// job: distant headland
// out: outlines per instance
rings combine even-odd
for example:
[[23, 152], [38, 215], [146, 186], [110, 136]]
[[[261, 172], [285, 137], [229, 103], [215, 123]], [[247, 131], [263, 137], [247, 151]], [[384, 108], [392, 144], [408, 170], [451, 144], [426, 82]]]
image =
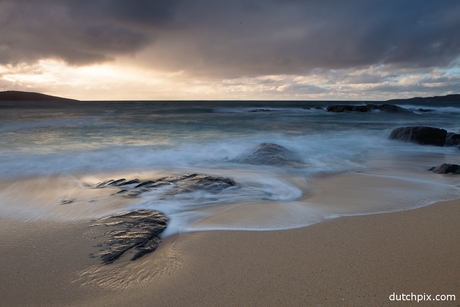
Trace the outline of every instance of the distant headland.
[[48, 95], [33, 92], [13, 91], [2, 91], [4, 92], [0, 92], [0, 101], [77, 101], [77, 100]]
[[[7, 91], [0, 92], [0, 101], [55, 101], [78, 101], [78, 100], [49, 95], [34, 92], [30, 92], [18, 91], [7, 90]], [[415, 101], [441, 101], [452, 102], [456, 101], [460, 102], [460, 94], [452, 94], [443, 96], [423, 97], [418, 97], [402, 99], [395, 99], [387, 100], [387, 102]]]
[[460, 102], [460, 94], [452, 94], [450, 95], [441, 96], [425, 97], [417, 97], [405, 99], [396, 99], [388, 100], [389, 102], [406, 101], [447, 101], [445, 102], [452, 101], [456, 101]]

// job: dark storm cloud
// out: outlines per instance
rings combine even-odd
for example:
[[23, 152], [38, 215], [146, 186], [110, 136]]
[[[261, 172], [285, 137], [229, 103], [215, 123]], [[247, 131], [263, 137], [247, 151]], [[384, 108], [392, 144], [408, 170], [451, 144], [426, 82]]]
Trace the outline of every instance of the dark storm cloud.
[[244, 75], [279, 74], [303, 74], [315, 68], [340, 69], [373, 65], [391, 65], [397, 67], [422, 67], [445, 66], [460, 56], [460, 1], [438, 0], [351, 0], [347, 1], [319, 0], [304, 1], [288, 0], [238, 0], [232, 1], [212, 0], [179, 1], [155, 0], [80, 0], [12, 1], [0, 0], [0, 21], [2, 28], [0, 44], [0, 63], [30, 62], [45, 57], [59, 58], [76, 65], [105, 61], [120, 55], [139, 53], [139, 61], [147, 67], [172, 71], [182, 70], [194, 74], [234, 77]]
[[0, 24], [2, 28], [0, 36], [0, 63], [6, 64], [10, 63], [31, 62], [45, 58], [53, 58], [62, 59], [71, 64], [82, 65], [106, 61], [118, 55], [135, 53], [155, 40], [158, 30], [166, 28], [173, 17], [173, 9], [177, 1], [113, 0], [46, 0], [40, 1], [28, 0], [0, 0]]

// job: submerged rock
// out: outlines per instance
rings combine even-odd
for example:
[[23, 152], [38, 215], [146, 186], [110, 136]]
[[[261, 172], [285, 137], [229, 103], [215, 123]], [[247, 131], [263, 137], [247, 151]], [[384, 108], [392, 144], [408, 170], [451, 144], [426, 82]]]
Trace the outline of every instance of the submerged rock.
[[131, 255], [130, 260], [135, 260], [148, 253], [152, 252], [157, 249], [161, 241], [159, 236], [166, 228], [169, 220], [163, 213], [153, 210], [139, 209], [110, 216], [100, 220], [95, 226], [102, 226], [111, 227], [110, 231], [106, 232], [104, 236], [107, 240], [98, 245], [103, 247], [99, 252], [89, 255], [93, 257], [99, 257], [104, 264], [108, 264], [112, 263], [120, 257], [125, 254]]
[[343, 112], [368, 112], [376, 110], [379, 110], [384, 112], [397, 113], [412, 113], [410, 110], [393, 105], [389, 104], [379, 105], [370, 104], [366, 104], [368, 105], [355, 106], [349, 105], [335, 105], [327, 107], [327, 112], [334, 112], [338, 113]]
[[430, 168], [429, 171], [431, 171], [438, 174], [460, 174], [460, 165], [454, 164], [450, 164], [444, 163], [440, 165], [435, 167]]
[[301, 159], [296, 153], [291, 151], [284, 147], [273, 143], [261, 143], [256, 149], [255, 151], [248, 155], [231, 160], [229, 162], [260, 165], [288, 166], [295, 166], [304, 163]]
[[446, 139], [447, 131], [443, 129], [434, 128], [430, 127], [400, 127], [402, 128], [397, 128], [392, 131], [388, 139], [396, 140], [407, 141], [415, 142], [422, 145], [427, 145], [444, 146]]
[[446, 136], [446, 140], [444, 146], [460, 146], [460, 134], [457, 134], [453, 132], [448, 132]]
[[424, 109], [420, 108], [416, 110], [416, 112], [425, 113], [432, 112], [435, 110], [429, 109]]

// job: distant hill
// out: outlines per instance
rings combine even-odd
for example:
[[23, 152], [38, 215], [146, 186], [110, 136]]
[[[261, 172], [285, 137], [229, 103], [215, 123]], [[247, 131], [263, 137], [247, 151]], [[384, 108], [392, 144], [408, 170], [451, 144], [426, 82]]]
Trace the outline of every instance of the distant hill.
[[388, 100], [389, 102], [404, 101], [455, 101], [460, 102], [460, 94], [453, 94], [444, 96], [424, 97], [417, 97], [406, 99], [396, 99]]
[[37, 93], [32, 92], [14, 91], [2, 91], [4, 92], [0, 92], [0, 101], [77, 101], [77, 100], [65, 98]]

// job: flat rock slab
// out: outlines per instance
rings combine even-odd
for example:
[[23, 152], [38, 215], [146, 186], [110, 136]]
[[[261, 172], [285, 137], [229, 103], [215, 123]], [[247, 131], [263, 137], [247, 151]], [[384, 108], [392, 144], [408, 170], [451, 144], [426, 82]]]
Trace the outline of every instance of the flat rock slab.
[[441, 129], [430, 127], [400, 127], [402, 128], [397, 128], [392, 131], [389, 137], [389, 139], [393, 140], [408, 141], [417, 143], [423, 145], [427, 145], [444, 146], [446, 141], [447, 131], [443, 129]]
[[227, 188], [234, 187], [238, 187], [233, 179], [224, 177], [202, 174], [192, 173], [179, 176], [170, 176], [141, 181], [138, 179], [127, 180], [123, 178], [115, 180], [111, 179], [94, 185], [93, 188], [98, 188], [117, 187], [121, 189], [112, 195], [121, 195], [125, 197], [136, 197], [144, 193], [160, 187], [168, 186], [169, 187], [165, 193], [167, 195], [174, 195], [186, 193], [189, 193], [200, 190], [204, 190], [208, 192], [216, 194]]
[[103, 235], [104, 242], [99, 244], [98, 247], [103, 247], [100, 251], [89, 256], [94, 257], [99, 257], [103, 264], [108, 264], [112, 263], [124, 254], [128, 254], [131, 256], [130, 260], [135, 260], [148, 253], [152, 252], [157, 249], [161, 241], [159, 236], [166, 228], [169, 220], [163, 213], [154, 210], [140, 209], [127, 212], [124, 212], [101, 219], [93, 226], [105, 226], [111, 229]]
[[256, 149], [255, 151], [245, 156], [244, 156], [230, 160], [229, 162], [238, 163], [260, 165], [285, 166], [298, 166], [304, 164], [304, 163], [298, 154], [282, 146], [272, 143], [261, 143]]

